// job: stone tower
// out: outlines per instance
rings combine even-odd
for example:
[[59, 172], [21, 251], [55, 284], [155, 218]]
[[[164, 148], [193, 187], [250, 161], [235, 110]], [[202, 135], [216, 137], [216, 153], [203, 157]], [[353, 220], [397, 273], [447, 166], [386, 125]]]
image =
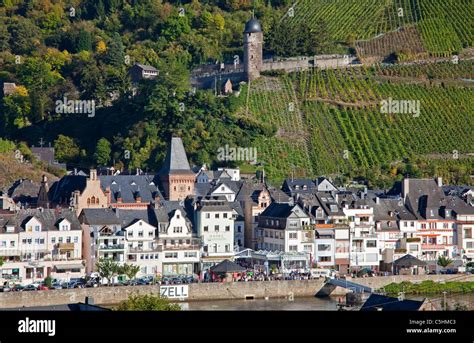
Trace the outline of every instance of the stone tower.
[[252, 81], [256, 79], [260, 76], [260, 72], [262, 68], [263, 58], [263, 34], [260, 22], [256, 18], [252, 18], [246, 23], [244, 31], [244, 70], [247, 81]]
[[168, 149], [167, 155], [163, 167], [159, 173], [160, 180], [165, 194], [166, 200], [175, 201], [183, 200], [188, 196], [194, 195], [195, 173], [191, 170], [181, 138], [177, 137], [172, 137], [171, 143]]

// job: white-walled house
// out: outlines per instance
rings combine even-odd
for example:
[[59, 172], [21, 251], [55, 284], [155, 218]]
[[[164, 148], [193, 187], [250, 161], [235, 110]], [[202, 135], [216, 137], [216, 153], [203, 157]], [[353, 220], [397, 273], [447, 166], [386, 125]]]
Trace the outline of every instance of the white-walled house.
[[157, 208], [155, 211], [158, 220], [159, 236], [159, 241], [163, 248], [162, 269], [163, 276], [190, 275], [198, 274], [199, 270], [200, 256], [200, 240], [194, 233], [191, 221], [187, 218], [185, 210], [180, 205], [175, 202], [168, 202], [166, 206]]
[[195, 212], [195, 220], [197, 233], [202, 242], [201, 264], [202, 266], [201, 271], [205, 271], [214, 265], [226, 259], [233, 260], [234, 256], [234, 230], [235, 220], [237, 213], [229, 204], [225, 198], [221, 197], [217, 198], [211, 198], [203, 199], [197, 204], [197, 208]]
[[63, 209], [47, 209], [40, 208], [20, 210], [13, 214], [0, 216], [0, 254], [5, 260], [1, 269], [3, 282], [8, 281], [20, 283], [24, 285], [39, 281], [43, 281], [45, 277], [49, 276], [54, 279], [66, 280], [83, 275], [85, 270], [82, 258], [82, 235], [81, 228], [74, 211]]
[[284, 203], [277, 203], [273, 202], [263, 211], [258, 218], [259, 229], [263, 234], [263, 249], [271, 251], [296, 252], [305, 253], [309, 254], [313, 259], [314, 249], [314, 230], [310, 223], [310, 217], [298, 204]]

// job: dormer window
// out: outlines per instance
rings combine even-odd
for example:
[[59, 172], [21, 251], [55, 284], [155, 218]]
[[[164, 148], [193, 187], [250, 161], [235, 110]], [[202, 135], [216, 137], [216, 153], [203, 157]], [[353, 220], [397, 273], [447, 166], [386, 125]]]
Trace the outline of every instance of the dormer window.
[[41, 230], [40, 225], [35, 225], [34, 228], [35, 233], [36, 232], [40, 232]]
[[445, 215], [446, 217], [450, 217], [450, 210], [446, 209], [445, 211]]
[[431, 208], [430, 212], [430, 216], [433, 217], [434, 216], [434, 212]]

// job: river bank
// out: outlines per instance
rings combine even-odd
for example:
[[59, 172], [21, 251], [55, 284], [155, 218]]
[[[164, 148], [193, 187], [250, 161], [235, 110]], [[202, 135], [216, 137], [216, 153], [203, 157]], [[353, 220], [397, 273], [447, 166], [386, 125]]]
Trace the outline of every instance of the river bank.
[[[86, 297], [92, 298], [96, 304], [117, 304], [125, 300], [132, 294], [163, 294], [163, 289], [168, 288], [167, 296], [177, 301], [189, 302], [200, 301], [270, 299], [280, 298], [292, 299], [306, 297], [312, 297], [321, 290], [324, 285], [325, 280], [321, 278], [312, 280], [292, 280], [216, 283], [197, 283], [186, 285], [175, 285], [161, 286], [157, 285], [141, 286], [125, 286], [54, 290], [42, 291], [0, 293], [0, 307], [5, 309], [29, 306], [46, 306], [84, 302]], [[399, 283], [404, 281], [419, 282], [430, 280], [441, 283], [455, 280], [461, 282], [474, 282], [474, 275], [434, 275], [404, 276], [399, 275], [387, 277], [373, 277], [352, 279], [351, 281], [377, 289], [386, 286], [391, 283]]]

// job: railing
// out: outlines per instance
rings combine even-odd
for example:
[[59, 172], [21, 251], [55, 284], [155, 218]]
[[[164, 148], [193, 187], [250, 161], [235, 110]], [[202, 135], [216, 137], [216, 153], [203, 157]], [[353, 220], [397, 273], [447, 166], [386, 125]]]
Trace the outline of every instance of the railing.
[[147, 252], [162, 252], [163, 250], [163, 246], [159, 245], [160, 246], [152, 247], [137, 247], [129, 248], [126, 250], [130, 253]]
[[102, 250], [119, 250], [124, 249], [125, 245], [123, 244], [117, 244], [113, 245], [99, 245], [99, 249]]
[[198, 250], [200, 249], [200, 245], [196, 244], [192, 245], [169, 245], [163, 246], [162, 250], [164, 251], [177, 250]]
[[421, 246], [423, 250], [444, 250], [445, 248], [445, 246], [444, 245], [434, 244], [422, 244]]

